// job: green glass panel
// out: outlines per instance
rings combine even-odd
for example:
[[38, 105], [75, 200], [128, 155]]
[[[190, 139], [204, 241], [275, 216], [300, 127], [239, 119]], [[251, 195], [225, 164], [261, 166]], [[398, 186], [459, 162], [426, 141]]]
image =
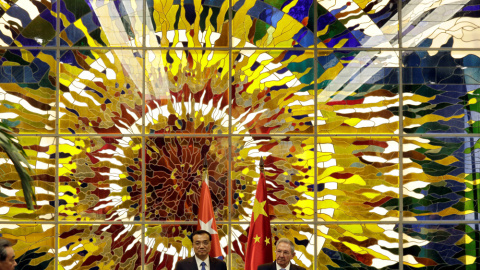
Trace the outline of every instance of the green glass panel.
[[405, 158], [404, 171], [404, 216], [418, 220], [477, 220], [480, 210], [478, 202], [479, 194], [479, 180], [480, 173], [475, 165], [478, 163], [479, 137], [431, 137], [404, 139]]
[[447, 224], [425, 224], [405, 225], [404, 230], [404, 239], [407, 240], [404, 244], [404, 268], [409, 270], [416, 269], [424, 270], [434, 267], [447, 267], [453, 269], [466, 269], [470, 270], [477, 269], [480, 265], [478, 261], [479, 251], [479, 225], [477, 222], [464, 224], [455, 223]]

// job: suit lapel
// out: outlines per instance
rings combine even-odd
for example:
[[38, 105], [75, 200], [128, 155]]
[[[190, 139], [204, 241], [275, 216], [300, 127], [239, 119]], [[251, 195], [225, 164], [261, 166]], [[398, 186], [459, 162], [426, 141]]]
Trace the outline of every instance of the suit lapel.
[[215, 264], [216, 262], [212, 259], [213, 258], [209, 256], [210, 270], [215, 270]]
[[[276, 261], [274, 261], [271, 265], [270, 270], [276, 270]], [[290, 270], [296, 270], [297, 268], [296, 264], [295, 266], [291, 261], [290, 264]]]
[[199, 270], [197, 265], [196, 262], [195, 257], [191, 257], [190, 264], [192, 268], [191, 269]]

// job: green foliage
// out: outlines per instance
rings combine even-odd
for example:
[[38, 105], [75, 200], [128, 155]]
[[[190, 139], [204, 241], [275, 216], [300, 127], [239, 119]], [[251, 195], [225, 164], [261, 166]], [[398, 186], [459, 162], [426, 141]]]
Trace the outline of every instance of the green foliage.
[[[22, 147], [18, 142], [14, 141], [14, 137], [10, 128], [4, 123], [0, 123], [0, 147], [8, 156], [12, 162], [21, 180], [22, 187], [26, 204], [27, 204], [28, 209], [33, 210], [33, 203], [36, 199], [34, 191], [32, 185], [32, 179], [28, 171], [32, 169], [31, 168], [27, 160], [26, 154]], [[22, 164], [22, 163], [27, 164], [28, 170]]]

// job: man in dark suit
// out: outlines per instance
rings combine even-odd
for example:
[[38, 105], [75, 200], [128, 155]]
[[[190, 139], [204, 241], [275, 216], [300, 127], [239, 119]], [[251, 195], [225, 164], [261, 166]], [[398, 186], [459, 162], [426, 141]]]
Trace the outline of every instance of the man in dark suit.
[[276, 246], [276, 259], [274, 262], [258, 266], [257, 270], [305, 270], [305, 268], [296, 265], [290, 262], [293, 258], [295, 254], [294, 251], [294, 244], [290, 240], [285, 238], [282, 238], [277, 241]]
[[199, 230], [194, 232], [191, 236], [195, 255], [194, 256], [177, 262], [175, 269], [178, 270], [227, 270], [226, 263], [218, 259], [210, 257], [209, 253], [211, 249], [211, 234], [204, 230]]

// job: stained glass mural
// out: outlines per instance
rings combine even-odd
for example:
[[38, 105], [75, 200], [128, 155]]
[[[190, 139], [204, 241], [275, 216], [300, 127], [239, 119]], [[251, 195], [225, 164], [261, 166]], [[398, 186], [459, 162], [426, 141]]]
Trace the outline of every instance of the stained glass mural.
[[362, 269], [399, 269], [399, 239], [398, 227], [394, 224], [328, 224], [317, 227], [317, 235], [321, 237], [317, 241], [317, 248], [323, 251], [318, 252], [317, 269], [356, 269], [360, 264]]
[[404, 47], [441, 48], [439, 47], [460, 49], [463, 48], [478, 48], [478, 41], [476, 37], [478, 34], [478, 3], [475, 1], [464, 1], [448, 3], [440, 3], [435, 0], [424, 1], [420, 6], [417, 2], [411, 2], [405, 3], [402, 13], [402, 42]]
[[142, 113], [142, 65], [143, 59], [137, 50], [119, 50], [114, 53], [110, 50], [68, 50], [61, 51], [59, 84], [60, 90], [59, 112], [64, 116], [59, 119], [59, 133], [71, 134], [86, 133], [140, 133]]
[[190, 236], [196, 227], [201, 182], [208, 179], [221, 244], [229, 269], [243, 269], [253, 202], [260, 173], [260, 157], [264, 159], [273, 238], [287, 237], [295, 243], [296, 253], [295, 263], [309, 269], [478, 269], [479, 175], [479, 61], [478, 44], [479, 6], [477, 1], [426, 1], [234, 0], [24, 0], [0, 2], [0, 120], [13, 130], [27, 157], [37, 200], [33, 210], [27, 210], [21, 181], [15, 163], [0, 146], [0, 237], [13, 241], [20, 269], [172, 269], [178, 260], [192, 255]]
[[142, 186], [140, 170], [142, 161], [141, 152], [142, 139], [137, 137], [61, 137], [60, 140], [58, 180], [59, 184], [58, 213], [60, 220], [83, 221], [99, 221], [140, 220], [141, 210], [143, 204], [142, 197]]
[[232, 23], [233, 29], [232, 37], [234, 44], [231, 44], [235, 47], [302, 47], [304, 48], [313, 47], [315, 42], [318, 42], [313, 32], [314, 28], [314, 23], [313, 18], [314, 8], [313, 1], [298, 1], [294, 4], [290, 1], [252, 1], [238, 0], [233, 2], [233, 19]]
[[[146, 200], [145, 219], [152, 221], [162, 220], [167, 221], [196, 221], [199, 207], [201, 184], [203, 179], [208, 179], [211, 192], [212, 204], [216, 210], [216, 221], [228, 221], [228, 215], [228, 140], [224, 137], [207, 138], [203, 137], [147, 137], [145, 159], [146, 166], [145, 185]], [[203, 168], [206, 161], [208, 168]]]
[[255, 186], [259, 176], [258, 167], [260, 156], [264, 156], [266, 151], [272, 155], [265, 157], [265, 173], [268, 189], [267, 193], [273, 200], [268, 204], [271, 208], [270, 217], [275, 220], [288, 221], [312, 221], [315, 215], [314, 208], [314, 191], [315, 187], [314, 174], [314, 143], [312, 139], [307, 137], [245, 137], [233, 139], [233, 163], [232, 174], [233, 204], [232, 220], [245, 221], [250, 221], [252, 213], [251, 205], [256, 192]]
[[159, 47], [157, 46], [168, 47], [227, 47], [229, 44], [230, 22], [228, 11], [229, 9], [229, 1], [186, 1], [152, 0], [146, 1], [149, 20], [147, 20], [147, 30], [146, 35], [149, 42], [146, 46]]
[[297, 133], [313, 133], [314, 107], [314, 84], [315, 65], [313, 51], [295, 51], [291, 50], [285, 51], [243, 50], [232, 52], [234, 61], [232, 67], [232, 134], [274, 134]]
[[66, 269], [98, 268], [99, 269], [141, 269], [141, 250], [142, 244], [141, 229], [140, 225], [84, 224], [73, 225], [71, 224], [58, 225], [58, 238], [59, 254], [58, 252], [59, 267]]
[[414, 217], [418, 220], [478, 220], [480, 209], [478, 203], [478, 171], [477, 167], [479, 162], [478, 153], [479, 137], [463, 137], [459, 138], [443, 137], [427, 137], [406, 139], [404, 145], [410, 150], [404, 152], [410, 161], [404, 167], [404, 189], [409, 196], [404, 199], [404, 217]]
[[[168, 133], [195, 133], [228, 134], [228, 118], [229, 102], [228, 79], [229, 54], [224, 51], [198, 50], [168, 50], [164, 51], [147, 51], [148, 58], [153, 60], [148, 63], [153, 66], [163, 62], [163, 70], [152, 71], [153, 78], [147, 77], [146, 110], [145, 124], [146, 132], [159, 134]], [[160, 86], [158, 80], [164, 80]]]
[[58, 15], [56, 12], [56, 1], [8, 1], [2, 0], [0, 3], [1, 24], [0, 31], [0, 46], [5, 47], [11, 46], [16, 47], [25, 47], [56, 46], [57, 25], [56, 23]]
[[467, 52], [439, 51], [406, 51], [403, 56], [404, 60], [404, 80], [405, 132], [410, 133], [473, 133], [478, 132], [478, 112], [474, 109], [477, 105], [480, 59], [475, 53]]
[[340, 133], [397, 134], [399, 122], [399, 99], [398, 95], [399, 71], [399, 58], [397, 52], [391, 51], [345, 51], [341, 50], [327, 56], [324, 51], [320, 51], [317, 59], [320, 65], [318, 78], [317, 111], [317, 127], [318, 133], [328, 133], [335, 134]]
[[55, 81], [57, 67], [55, 62], [56, 56], [56, 50], [36, 50], [14, 49], [2, 49], [0, 52], [1, 57], [0, 92], [0, 99], [3, 106], [0, 107], [0, 113], [3, 123], [15, 128], [17, 133], [39, 133], [46, 134], [55, 132], [56, 107], [55, 103], [56, 97], [56, 88]]
[[14, 244], [18, 264], [15, 269], [30, 269], [34, 268], [41, 269], [55, 269], [55, 256], [56, 252], [55, 247], [55, 230], [56, 226], [49, 224], [0, 224], [0, 237], [8, 240]]
[[478, 259], [479, 247], [478, 243], [479, 227], [479, 223], [467, 223], [465, 224], [432, 224], [406, 225], [404, 230], [407, 237], [415, 241], [408, 245], [404, 245], [404, 269], [414, 269], [432, 267], [438, 268], [445, 267], [452, 269], [478, 269], [479, 265]]
[[33, 136], [23, 136], [18, 138], [18, 142], [22, 145], [29, 162], [31, 168], [32, 184], [35, 190], [37, 201], [34, 209], [28, 210], [25, 205], [23, 189], [22, 184], [13, 164], [8, 156], [4, 152], [0, 152], [0, 180], [0, 202], [1, 220], [6, 221], [17, 221], [21, 222], [42, 221], [51, 221], [55, 220], [55, 199], [57, 192], [55, 181], [56, 170], [55, 161], [55, 156], [57, 151], [56, 144], [57, 139], [53, 137]]

